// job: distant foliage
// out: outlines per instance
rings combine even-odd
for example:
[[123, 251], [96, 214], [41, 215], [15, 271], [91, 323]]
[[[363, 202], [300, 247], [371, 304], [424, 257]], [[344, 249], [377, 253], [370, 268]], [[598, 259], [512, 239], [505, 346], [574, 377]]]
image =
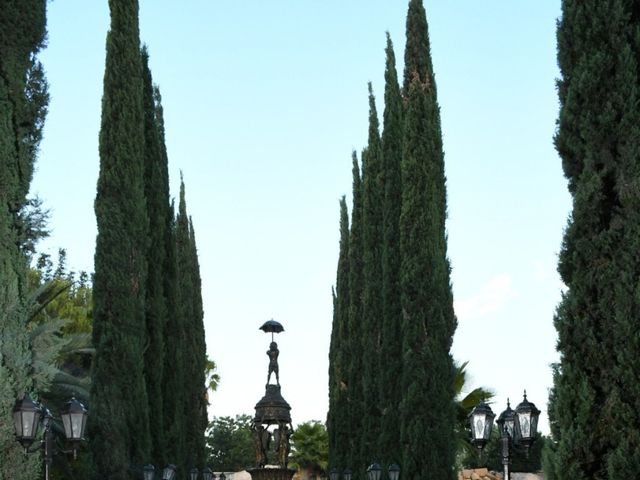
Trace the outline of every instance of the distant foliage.
[[310, 471], [312, 475], [320, 476], [328, 473], [328, 435], [327, 430], [324, 424], [318, 421], [310, 421], [297, 425], [291, 439], [291, 467], [296, 468], [301, 468]]
[[255, 465], [255, 456], [253, 436], [251, 429], [252, 416], [245, 414], [230, 417], [215, 417], [208, 427], [206, 440], [207, 456], [207, 462], [214, 471], [238, 471]]

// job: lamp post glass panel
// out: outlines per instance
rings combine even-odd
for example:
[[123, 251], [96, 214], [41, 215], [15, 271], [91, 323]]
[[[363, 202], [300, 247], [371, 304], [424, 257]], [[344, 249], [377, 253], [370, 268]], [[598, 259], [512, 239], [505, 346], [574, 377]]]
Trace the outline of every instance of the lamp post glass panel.
[[502, 412], [496, 421], [497, 425], [498, 425], [500, 434], [506, 429], [510, 436], [516, 441], [517, 441], [516, 435], [517, 431], [515, 428], [516, 415], [515, 411], [511, 409], [509, 399], [507, 399], [507, 409]]
[[518, 440], [525, 448], [528, 456], [528, 450], [534, 440], [537, 430], [538, 419], [541, 412], [537, 409], [535, 405], [527, 400], [526, 390], [523, 396], [523, 401], [517, 406], [515, 411], [516, 415], [515, 429]]
[[176, 475], [176, 466], [172, 464], [169, 464], [164, 468], [162, 476], [162, 480], [174, 480]]
[[17, 400], [13, 410], [13, 414], [15, 433], [18, 440], [26, 450], [35, 440], [38, 433], [38, 428], [43, 412], [41, 408], [31, 399], [29, 395], [25, 393], [22, 400]]
[[352, 472], [351, 469], [348, 468], [343, 471], [343, 479], [346, 480], [351, 480], [352, 476]]
[[144, 480], [154, 480], [155, 471], [155, 467], [150, 464], [148, 464], [144, 466], [143, 471], [143, 476]]
[[374, 463], [368, 467], [367, 472], [368, 480], [380, 480], [381, 474], [381, 468], [379, 464], [378, 463]]
[[192, 468], [189, 475], [190, 480], [198, 480], [198, 474], [199, 472], [197, 468]]
[[329, 475], [330, 480], [339, 480], [340, 476], [339, 470], [335, 467], [331, 469]]
[[80, 441], [84, 440], [83, 436], [85, 429], [87, 417], [88, 416], [87, 411], [82, 403], [73, 397], [65, 405], [60, 415], [61, 417], [66, 437], [72, 443], [73, 447], [74, 459], [76, 458], [78, 445]]
[[400, 472], [400, 468], [397, 464], [393, 464], [389, 466], [388, 470], [389, 480], [398, 480]]
[[213, 480], [214, 476], [214, 475], [211, 469], [209, 468], [205, 468], [202, 472], [202, 474], [203, 480]]
[[474, 407], [469, 416], [472, 438], [471, 443], [481, 451], [489, 440], [495, 415], [489, 406], [484, 401]]

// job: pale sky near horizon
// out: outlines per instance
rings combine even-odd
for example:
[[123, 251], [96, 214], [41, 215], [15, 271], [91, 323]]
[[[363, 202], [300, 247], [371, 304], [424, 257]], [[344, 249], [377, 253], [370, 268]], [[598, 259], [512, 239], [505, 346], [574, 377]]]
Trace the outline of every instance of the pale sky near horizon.
[[[291, 405], [294, 424], [313, 419], [324, 421], [328, 404], [328, 353], [332, 316], [331, 288], [335, 282], [339, 234], [339, 198], [351, 192], [351, 151], [364, 148], [367, 134], [367, 81], [372, 81], [381, 119], [383, 110], [385, 30], [391, 33], [401, 76], [407, 0], [278, 0], [264, 1], [198, 0], [142, 0], [140, 6], [141, 41], [148, 45], [153, 78], [162, 91], [173, 197], [177, 195], [180, 169], [184, 174], [188, 210], [194, 221], [202, 276], [208, 353], [216, 362], [222, 379], [218, 391], [211, 396], [210, 415], [250, 414], [265, 390], [270, 337], [257, 328], [270, 317], [282, 322], [286, 331], [275, 338], [280, 348], [280, 377], [283, 395]], [[497, 392], [493, 412], [500, 414], [510, 396], [513, 406], [521, 401], [524, 388], [545, 417], [552, 362], [558, 360], [553, 315], [563, 287], [556, 272], [557, 256], [571, 203], [553, 141], [558, 107], [555, 27], [561, 0], [520, 1], [506, 0], [425, 0], [441, 115], [447, 177], [449, 253], [458, 326], [452, 353], [458, 361], [469, 361], [470, 387], [485, 386]], [[54, 255], [58, 248], [66, 248], [71, 269], [92, 271], [96, 231], [93, 208], [99, 163], [98, 142], [106, 34], [109, 22], [107, 0], [58, 0], [48, 3], [48, 46], [41, 55], [50, 85], [51, 104], [32, 188], [52, 211], [52, 235], [40, 248]], [[548, 433], [546, 417], [541, 428]]]

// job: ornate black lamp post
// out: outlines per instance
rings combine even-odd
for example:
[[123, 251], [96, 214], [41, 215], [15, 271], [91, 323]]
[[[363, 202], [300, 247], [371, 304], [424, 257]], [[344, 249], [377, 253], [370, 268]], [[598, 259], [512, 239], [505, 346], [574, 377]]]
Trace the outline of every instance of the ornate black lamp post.
[[148, 464], [144, 466], [143, 471], [143, 476], [144, 480], [154, 480], [155, 471], [155, 467], [150, 464]]
[[[167, 464], [169, 465], [165, 466], [162, 472], [162, 480], [175, 480], [176, 476], [176, 466], [172, 464]], [[154, 480], [155, 476], [155, 467], [150, 464], [146, 464], [143, 469], [143, 476], [144, 480]]]
[[393, 463], [395, 464], [390, 465], [388, 469], [389, 480], [398, 480], [400, 472], [400, 468], [397, 464]]
[[535, 405], [527, 400], [526, 390], [525, 389], [523, 401], [517, 406], [515, 411], [516, 415], [515, 430], [515, 434], [518, 439], [520, 444], [524, 447], [528, 457], [529, 449], [533, 442], [537, 431], [538, 419], [541, 412], [537, 409]]
[[[53, 461], [53, 436], [51, 429], [53, 417], [48, 409], [37, 404], [25, 393], [22, 399], [17, 401], [13, 410], [13, 415], [15, 434], [18, 441], [24, 448], [26, 453], [32, 453], [37, 450], [29, 450], [30, 446], [36, 441], [40, 425], [41, 423], [44, 431], [43, 438], [37, 448], [44, 448], [45, 479], [48, 480], [51, 466]], [[75, 459], [79, 442], [82, 441], [88, 413], [82, 404], [73, 398], [64, 405], [60, 415], [62, 420], [66, 438], [72, 443], [72, 449]]]
[[214, 479], [214, 475], [211, 469], [209, 468], [205, 468], [204, 470], [203, 468], [202, 474], [203, 480], [212, 480]]
[[479, 450], [480, 454], [489, 440], [495, 416], [490, 407], [483, 401], [475, 407], [473, 409], [469, 416], [472, 435], [471, 443]]
[[380, 480], [382, 470], [379, 464], [377, 463], [373, 463], [368, 467], [367, 472], [367, 476], [368, 480]]
[[162, 476], [162, 480], [174, 480], [176, 476], [176, 466], [172, 464], [168, 464], [163, 470]]
[[[508, 400], [507, 410], [502, 412], [497, 421], [500, 433], [502, 463], [504, 470], [504, 480], [510, 480], [509, 466], [511, 461], [511, 449], [513, 445], [525, 447], [525, 452], [528, 457], [528, 451], [535, 438], [540, 411], [527, 399], [525, 390], [523, 401], [516, 408], [514, 412], [511, 408]], [[469, 416], [472, 436], [471, 443], [479, 449], [480, 454], [489, 440], [495, 415], [486, 403], [482, 402], [472, 410]]]
[[192, 468], [189, 474], [189, 479], [192, 480], [198, 480], [199, 469], [195, 468], [196, 467]]
[[[372, 463], [367, 469], [367, 480], [380, 480], [382, 475], [382, 470], [381, 466], [377, 463]], [[400, 468], [397, 464], [393, 464], [388, 467], [388, 480], [398, 480], [400, 472]], [[351, 476], [351, 472], [349, 470], [349, 478], [347, 479], [345, 474], [345, 480], [350, 480]]]
[[[330, 470], [329, 475], [329, 480], [340, 480], [341, 474], [340, 470], [335, 467]], [[348, 468], [347, 468], [342, 472], [342, 476], [343, 480], [351, 480], [352, 475], [352, 471]]]

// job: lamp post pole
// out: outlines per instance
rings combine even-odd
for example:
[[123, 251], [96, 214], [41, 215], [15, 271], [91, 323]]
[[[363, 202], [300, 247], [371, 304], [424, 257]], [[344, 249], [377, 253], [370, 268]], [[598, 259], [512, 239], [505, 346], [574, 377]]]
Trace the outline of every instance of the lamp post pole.
[[509, 480], [510, 478], [509, 466], [511, 461], [510, 456], [510, 443], [511, 441], [509, 433], [506, 427], [501, 431], [501, 444], [502, 462], [504, 473], [504, 479]]
[[44, 424], [44, 454], [45, 476], [45, 480], [49, 480], [50, 470], [53, 463], [53, 450], [52, 452], [53, 435], [51, 431], [51, 425], [52, 417], [48, 409], [45, 411]]

